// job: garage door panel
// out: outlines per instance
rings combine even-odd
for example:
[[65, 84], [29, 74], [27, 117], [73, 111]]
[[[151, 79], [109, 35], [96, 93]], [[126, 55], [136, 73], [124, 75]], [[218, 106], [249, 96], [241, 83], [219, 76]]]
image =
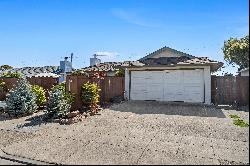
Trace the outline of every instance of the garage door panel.
[[201, 80], [202, 76], [202, 70], [198, 70], [199, 69], [195, 70], [186, 70], [183, 74], [183, 82], [186, 83], [200, 83], [204, 80], [202, 78]]
[[149, 100], [170, 101], [174, 101], [197, 102], [204, 102], [204, 87], [203, 70], [169, 70], [165, 71], [141, 71], [131, 72], [131, 100]]
[[164, 82], [168, 84], [174, 83], [172, 84], [180, 83], [181, 81], [180, 75], [182, 75], [182, 72], [178, 71], [165, 71], [163, 76], [164, 78]]

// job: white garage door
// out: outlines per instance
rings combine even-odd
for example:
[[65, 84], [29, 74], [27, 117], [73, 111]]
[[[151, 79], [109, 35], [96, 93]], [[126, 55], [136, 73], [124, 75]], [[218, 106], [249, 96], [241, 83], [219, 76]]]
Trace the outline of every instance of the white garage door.
[[131, 100], [148, 100], [169, 101], [173, 101], [196, 102], [204, 102], [204, 88], [203, 69], [198, 69], [194, 70], [179, 70], [157, 71], [131, 71], [131, 92], [130, 96]]

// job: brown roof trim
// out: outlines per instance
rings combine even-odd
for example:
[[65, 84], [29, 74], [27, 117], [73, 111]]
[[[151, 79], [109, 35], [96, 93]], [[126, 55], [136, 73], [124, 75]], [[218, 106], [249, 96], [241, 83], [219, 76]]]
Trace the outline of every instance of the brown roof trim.
[[120, 68], [130, 68], [128, 69], [137, 68], [152, 67], [170, 67], [185, 66], [210, 66], [210, 70], [213, 72], [218, 70], [219, 68], [223, 66], [223, 63], [221, 62], [217, 63], [213, 63], [197, 64], [180, 64], [164, 65], [153, 65], [137, 66], [120, 66]]

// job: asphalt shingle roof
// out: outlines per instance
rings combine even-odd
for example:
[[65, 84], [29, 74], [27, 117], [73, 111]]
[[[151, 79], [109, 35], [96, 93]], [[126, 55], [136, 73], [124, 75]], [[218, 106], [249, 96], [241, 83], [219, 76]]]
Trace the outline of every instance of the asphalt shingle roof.
[[106, 62], [98, 64], [98, 65], [87, 67], [78, 70], [88, 72], [98, 71], [103, 72], [114, 71], [118, 70], [119, 67], [132, 67], [151, 66], [155, 66], [159, 65], [164, 66], [183, 65], [209, 65], [211, 66], [211, 70], [216, 70], [223, 65], [223, 63], [216, 61], [211, 60], [206, 57], [185, 56], [181, 56], [179, 57], [165, 57], [153, 58], [149, 58], [139, 61], [134, 61], [114, 62]]
[[55, 77], [56, 75], [52, 75], [48, 73], [58, 74], [57, 75], [60, 76], [58, 75], [61, 71], [59, 68], [59, 66], [45, 66], [43, 67], [29, 67], [15, 68], [13, 69], [0, 72], [0, 77], [2, 73], [13, 73], [17, 72], [28, 77], [36, 76], [38, 75], [48, 77], [53, 76]]
[[79, 69], [81, 71], [91, 72], [94, 71], [102, 71], [100, 72], [106, 71], [104, 72], [113, 71], [117, 71], [118, 69], [118, 67], [136, 66], [143, 66], [144, 64], [138, 61], [126, 61], [122, 62], [106, 62], [98, 64], [99, 65], [91, 66]]
[[166, 57], [152, 58], [148, 58], [141, 61], [146, 65], [168, 65], [185, 64], [200, 64], [213, 63], [217, 61], [214, 61], [210, 60], [206, 57], [193, 57], [181, 56], [179, 57]]

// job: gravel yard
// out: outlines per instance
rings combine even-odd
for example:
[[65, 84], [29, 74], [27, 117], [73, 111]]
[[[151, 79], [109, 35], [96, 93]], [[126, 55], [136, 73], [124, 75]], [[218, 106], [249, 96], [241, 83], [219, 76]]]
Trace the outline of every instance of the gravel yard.
[[10, 154], [47, 162], [52, 162], [60, 164], [249, 164], [249, 127], [243, 128], [234, 125], [228, 114], [236, 114], [249, 123], [249, 114], [248, 110], [235, 110], [217, 109], [213, 107], [207, 107], [200, 105], [173, 104], [161, 102], [147, 102], [131, 101], [113, 105], [108, 109], [101, 111], [99, 115], [89, 117], [82, 122], [77, 123], [70, 125], [60, 125], [56, 123], [45, 123], [41, 121], [42, 113], [17, 119], [0, 119], [0, 146], [3, 151]]

